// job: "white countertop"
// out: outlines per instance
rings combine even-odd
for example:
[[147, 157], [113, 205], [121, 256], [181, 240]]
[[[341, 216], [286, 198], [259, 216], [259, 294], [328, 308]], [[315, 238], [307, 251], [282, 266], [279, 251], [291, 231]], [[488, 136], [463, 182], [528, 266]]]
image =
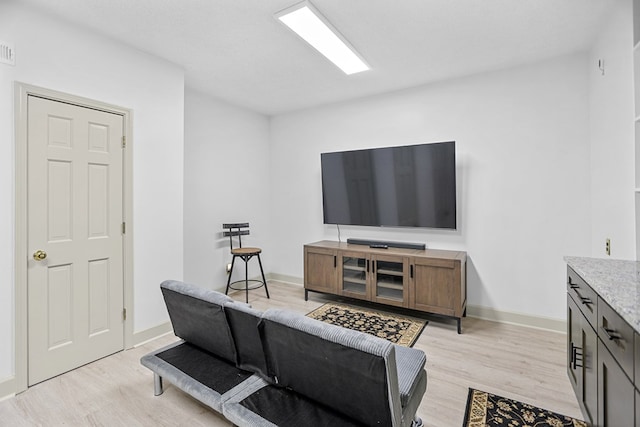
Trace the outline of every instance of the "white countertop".
[[584, 279], [587, 284], [624, 319], [640, 334], [640, 262], [621, 260], [566, 256], [564, 259], [573, 270]]

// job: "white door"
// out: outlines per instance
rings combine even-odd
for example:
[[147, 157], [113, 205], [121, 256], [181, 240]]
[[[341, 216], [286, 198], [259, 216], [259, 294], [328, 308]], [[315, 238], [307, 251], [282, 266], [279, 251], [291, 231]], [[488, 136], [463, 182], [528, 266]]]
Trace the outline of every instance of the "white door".
[[29, 262], [27, 274], [28, 288], [28, 384], [32, 385], [123, 349], [123, 238], [121, 229], [123, 214], [123, 116], [33, 96], [28, 96], [28, 174], [27, 193]]

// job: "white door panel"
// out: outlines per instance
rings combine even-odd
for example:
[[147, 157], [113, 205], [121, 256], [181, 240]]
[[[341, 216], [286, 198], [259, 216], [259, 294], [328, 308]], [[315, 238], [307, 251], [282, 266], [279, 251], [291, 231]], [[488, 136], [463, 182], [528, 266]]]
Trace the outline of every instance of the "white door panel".
[[31, 254], [40, 249], [48, 254], [44, 260], [30, 259], [28, 265], [28, 381], [31, 385], [123, 349], [123, 246], [121, 226], [123, 216], [122, 177], [123, 160], [121, 146], [123, 131], [123, 116], [37, 97], [28, 96], [28, 246]]

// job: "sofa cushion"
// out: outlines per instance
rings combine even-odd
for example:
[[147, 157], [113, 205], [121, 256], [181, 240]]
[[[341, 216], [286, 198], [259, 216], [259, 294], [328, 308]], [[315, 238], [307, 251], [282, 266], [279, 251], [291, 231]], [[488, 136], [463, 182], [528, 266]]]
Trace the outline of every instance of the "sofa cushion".
[[261, 339], [259, 334], [258, 325], [261, 319], [262, 312], [254, 309], [245, 304], [236, 302], [228, 302], [223, 305], [236, 347], [237, 359], [237, 367], [255, 372], [267, 380], [268, 378], [266, 362]]
[[[245, 379], [248, 373], [237, 368], [233, 365], [204, 351], [191, 346], [181, 340], [141, 357], [141, 364], [146, 367], [165, 380], [181, 390], [197, 399], [216, 411], [222, 412], [222, 402], [244, 390], [254, 381], [260, 379], [254, 376]], [[238, 384], [230, 388], [234, 383]], [[162, 355], [163, 359], [157, 355]]]
[[[398, 425], [401, 415], [400, 400], [397, 394], [397, 377], [394, 346], [387, 341], [365, 334], [314, 320], [307, 317], [282, 310], [271, 309], [265, 312], [260, 326], [269, 372], [280, 386], [289, 388], [348, 417], [362, 421], [366, 425]], [[396, 396], [391, 392], [395, 389]]]
[[230, 329], [222, 305], [226, 302], [234, 301], [230, 298], [217, 292], [181, 282], [170, 280], [162, 283], [161, 288], [174, 331], [175, 335], [234, 364], [236, 363], [236, 352]]
[[340, 426], [345, 427], [360, 427], [364, 425], [349, 418], [294, 391], [289, 389], [269, 385], [259, 390], [238, 403], [247, 410], [278, 426], [288, 426], [295, 427], [299, 426], [332, 427]]
[[222, 359], [187, 342], [156, 354], [156, 356], [180, 370], [190, 377], [202, 384], [216, 391], [222, 395], [253, 375], [253, 373], [239, 368]]

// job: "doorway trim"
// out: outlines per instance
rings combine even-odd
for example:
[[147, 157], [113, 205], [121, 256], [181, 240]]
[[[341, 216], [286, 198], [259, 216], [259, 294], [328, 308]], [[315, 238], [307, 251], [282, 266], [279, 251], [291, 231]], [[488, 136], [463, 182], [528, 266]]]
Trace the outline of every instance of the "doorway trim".
[[123, 220], [126, 224], [126, 231], [123, 237], [123, 281], [124, 291], [123, 304], [126, 315], [124, 322], [124, 349], [132, 348], [133, 344], [133, 193], [132, 178], [133, 174], [132, 143], [132, 110], [127, 108], [19, 82], [14, 82], [15, 138], [15, 292], [14, 296], [15, 308], [14, 326], [15, 332], [15, 393], [24, 392], [28, 387], [28, 324], [27, 271], [28, 250], [27, 239], [27, 145], [28, 141], [27, 102], [29, 95], [115, 114], [123, 116], [126, 146], [123, 150]]

